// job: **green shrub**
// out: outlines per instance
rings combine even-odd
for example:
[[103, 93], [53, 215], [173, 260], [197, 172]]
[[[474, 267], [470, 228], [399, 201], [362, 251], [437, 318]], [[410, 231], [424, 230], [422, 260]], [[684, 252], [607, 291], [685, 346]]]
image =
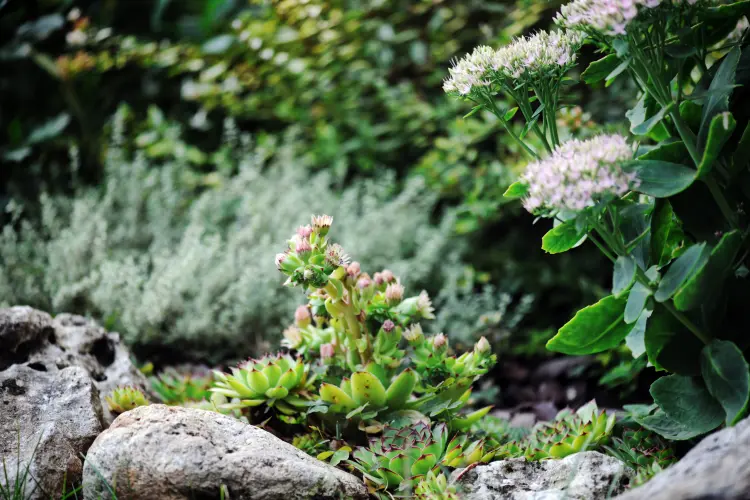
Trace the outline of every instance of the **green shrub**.
[[437, 226], [430, 223], [436, 200], [416, 179], [399, 188], [391, 175], [385, 174], [378, 179], [355, 182], [341, 192], [333, 191], [329, 173], [310, 175], [299, 161], [300, 146], [291, 136], [279, 141], [265, 136], [256, 144], [230, 126], [222, 153], [214, 155], [217, 172], [205, 175], [191, 169], [188, 161], [169, 158], [157, 165], [138, 150], [134, 154], [122, 147], [123, 113], [114, 120], [114, 136], [107, 153], [102, 188], [83, 188], [73, 197], [41, 197], [41, 222], [23, 217], [21, 206], [9, 204], [14, 221], [3, 228], [0, 238], [0, 303], [9, 304], [28, 303], [48, 310], [89, 313], [120, 329], [126, 341], [133, 344], [178, 345], [181, 351], [220, 358], [278, 333], [293, 311], [298, 298], [292, 291], [278, 288], [279, 276], [270, 259], [276, 246], [297, 223], [298, 210], [326, 210], [336, 217], [337, 225], [345, 229], [342, 243], [377, 267], [388, 268], [408, 278], [415, 286], [438, 290], [445, 265], [462, 249], [452, 238], [452, 218], [444, 217]]

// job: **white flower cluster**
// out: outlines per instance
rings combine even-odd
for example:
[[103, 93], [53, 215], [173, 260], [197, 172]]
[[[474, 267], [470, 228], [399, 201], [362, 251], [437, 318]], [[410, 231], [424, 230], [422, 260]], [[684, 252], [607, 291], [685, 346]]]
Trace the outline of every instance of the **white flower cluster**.
[[588, 30], [592, 29], [601, 33], [612, 36], [625, 34], [627, 26], [638, 14], [640, 9], [645, 8], [651, 9], [660, 5], [663, 0], [575, 0], [570, 3], [562, 6], [555, 19], [556, 23], [567, 28], [573, 29]]
[[530, 212], [535, 213], [541, 210], [566, 210], [579, 211], [594, 205], [597, 200], [607, 196], [622, 196], [630, 189], [637, 187], [638, 181], [634, 174], [624, 172], [619, 164], [632, 158], [632, 149], [624, 137], [617, 135], [601, 135], [584, 141], [578, 140], [571, 140], [558, 147], [550, 157], [529, 164], [523, 176], [523, 181], [528, 185], [528, 194], [524, 200], [524, 207]]
[[528, 82], [547, 77], [558, 78], [576, 61], [576, 54], [585, 37], [583, 33], [571, 31], [560, 31], [548, 32], [542, 31], [530, 36], [518, 38], [508, 45], [497, 50], [487, 46], [479, 46], [470, 54], [455, 63], [449, 71], [450, 75], [444, 82], [443, 89], [450, 94], [467, 95], [480, 90], [480, 87], [489, 87], [497, 80], [522, 79]]

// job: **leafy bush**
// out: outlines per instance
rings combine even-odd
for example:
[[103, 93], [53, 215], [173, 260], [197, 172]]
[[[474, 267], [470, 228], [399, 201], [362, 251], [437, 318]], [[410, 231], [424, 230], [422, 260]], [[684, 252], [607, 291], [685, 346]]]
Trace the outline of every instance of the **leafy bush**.
[[[634, 8], [585, 0], [575, 0], [562, 8], [556, 19], [565, 30], [539, 33], [496, 50], [482, 46], [455, 65], [445, 86], [447, 92], [493, 113], [531, 160], [522, 178], [507, 189], [507, 197], [523, 199], [523, 207], [538, 217], [554, 219], [554, 227], [542, 238], [542, 248], [552, 254], [566, 252], [590, 240], [614, 265], [611, 294], [578, 312], [547, 344], [548, 349], [576, 356], [616, 349], [624, 342], [637, 359], [644, 355], [655, 370], [672, 372], [650, 386], [655, 405], [631, 407], [636, 422], [670, 439], [686, 440], [745, 417], [750, 399], [750, 374], [743, 352], [745, 343], [748, 261], [746, 204], [750, 199], [745, 185], [750, 179], [747, 157], [750, 136], [744, 90], [734, 90], [747, 84], [747, 3], [695, 2], [637, 2]], [[594, 45], [605, 57], [591, 64], [581, 76], [588, 84], [630, 75], [642, 91], [637, 106], [626, 113], [636, 145], [620, 134], [603, 134], [584, 140], [560, 140], [556, 118], [567, 72], [575, 65], [578, 51], [584, 42]], [[496, 107], [495, 92], [511, 98], [538, 142], [532, 143], [516, 134], [509, 120], [514, 111]]]
[[[123, 113], [115, 119], [113, 137], [105, 162], [106, 172], [102, 189], [83, 188], [73, 197], [41, 197], [41, 223], [23, 217], [21, 206], [10, 204], [13, 222], [4, 227], [0, 240], [0, 302], [7, 304], [28, 303], [50, 311], [74, 311], [92, 314], [121, 330], [126, 341], [133, 344], [179, 345], [181, 351], [219, 359], [268, 338], [271, 331], [280, 331], [298, 300], [291, 291], [277, 289], [278, 275], [268, 256], [274, 254], [274, 246], [291, 227], [299, 209], [328, 211], [336, 216], [338, 225], [348, 232], [343, 241], [355, 253], [365, 256], [376, 266], [389, 268], [409, 278], [417, 286], [439, 289], [444, 267], [462, 247], [451, 239], [452, 218], [444, 217], [436, 227], [429, 222], [436, 200], [415, 179], [398, 191], [393, 177], [385, 173], [379, 179], [355, 182], [340, 193], [332, 190], [330, 174], [309, 175], [299, 159], [299, 145], [290, 137], [279, 141], [263, 136], [256, 144], [229, 125], [225, 148], [214, 156], [217, 172], [205, 175], [192, 170], [187, 159], [168, 158], [157, 166], [138, 150], [130, 159], [130, 151], [123, 147]], [[255, 348], [268, 349], [264, 342]]]

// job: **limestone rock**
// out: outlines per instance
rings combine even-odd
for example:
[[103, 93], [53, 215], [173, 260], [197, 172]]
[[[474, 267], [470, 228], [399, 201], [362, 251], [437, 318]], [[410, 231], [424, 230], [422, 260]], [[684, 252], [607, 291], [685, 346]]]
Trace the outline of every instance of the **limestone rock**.
[[726, 428], [706, 437], [677, 463], [658, 474], [644, 485], [617, 497], [617, 500], [637, 500], [645, 498], [651, 500], [696, 500], [700, 499], [725, 500], [745, 500], [750, 498], [750, 456], [748, 452], [750, 445], [750, 418], [742, 421], [733, 427]]
[[171, 500], [197, 498], [217, 498], [223, 484], [232, 500], [262, 499], [266, 500], [329, 499], [368, 499], [365, 487], [359, 479], [312, 457], [267, 432], [224, 415], [197, 409], [153, 405], [138, 408], [121, 415], [96, 439], [87, 456], [84, 471], [84, 498], [92, 500], [107, 496], [107, 485], [116, 484], [118, 499], [152, 499]]
[[148, 395], [148, 382], [132, 363], [128, 351], [122, 343], [117, 333], [108, 332], [94, 321], [78, 315], [60, 314], [53, 319], [46, 313], [24, 306], [0, 309], [0, 345], [4, 348], [0, 357], [0, 370], [14, 364], [25, 364], [37, 370], [54, 371], [73, 366], [84, 367], [94, 380], [100, 396], [106, 424], [115, 418], [108, 410], [105, 398], [117, 386], [130, 385], [140, 388]]
[[502, 460], [463, 471], [458, 471], [454, 474], [466, 500], [595, 500], [608, 498], [611, 493], [615, 494], [623, 490], [633, 472], [617, 459], [595, 452], [584, 452], [568, 456], [563, 459], [528, 462], [523, 458]]
[[[102, 430], [100, 401], [97, 390], [87, 372], [81, 367], [71, 367], [51, 372], [38, 371], [28, 366], [14, 365], [0, 373], [0, 459], [4, 459], [11, 484], [26, 473], [24, 500], [59, 498], [64, 485], [67, 481], [67, 491], [80, 484], [83, 468], [82, 455]], [[4, 471], [0, 476], [0, 483], [6, 480]]]

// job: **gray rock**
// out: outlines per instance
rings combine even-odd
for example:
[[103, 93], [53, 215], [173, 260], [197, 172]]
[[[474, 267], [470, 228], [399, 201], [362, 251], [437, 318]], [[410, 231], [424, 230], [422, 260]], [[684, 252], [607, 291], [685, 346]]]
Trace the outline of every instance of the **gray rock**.
[[646, 498], [652, 500], [746, 500], [750, 498], [750, 437], [750, 419], [745, 419], [733, 427], [723, 429], [705, 438], [691, 450], [676, 464], [663, 471], [645, 484], [617, 497], [618, 500], [638, 500]]
[[0, 345], [10, 347], [0, 355], [0, 371], [12, 364], [25, 364], [37, 370], [54, 371], [73, 366], [84, 367], [93, 379], [99, 392], [106, 423], [110, 423], [115, 417], [109, 412], [105, 399], [117, 386], [128, 385], [138, 387], [150, 396], [147, 380], [132, 363], [127, 350], [116, 333], [108, 332], [93, 321], [79, 315], [61, 314], [53, 319], [46, 313], [24, 306], [0, 309]]
[[[11, 484], [26, 474], [24, 500], [59, 498], [63, 487], [67, 482], [67, 491], [80, 484], [83, 469], [82, 456], [102, 429], [100, 401], [97, 390], [89, 376], [83, 368], [71, 367], [51, 372], [41, 372], [27, 366], [14, 365], [0, 373], [0, 461], [4, 461]], [[6, 480], [4, 471], [0, 476], [0, 483]]]
[[464, 500], [593, 500], [604, 499], [623, 490], [633, 472], [617, 459], [595, 452], [584, 452], [569, 456], [563, 459], [528, 462], [523, 458], [503, 460], [461, 471], [454, 474], [458, 484], [462, 489]]
[[267, 432], [229, 417], [208, 411], [159, 405], [136, 408], [121, 415], [93, 443], [86, 458], [83, 483], [84, 499], [94, 500], [101, 496], [108, 497], [108, 487], [115, 484], [119, 500], [157, 499], [168, 500], [199, 498], [217, 498], [223, 484], [232, 500], [262, 499], [266, 500], [329, 499], [368, 499], [366, 488], [358, 478], [315, 459]]
[[0, 352], [0, 371], [14, 363], [15, 358], [24, 356], [38, 345], [43, 337], [53, 334], [52, 320], [49, 314], [39, 311], [27, 306], [16, 306], [16, 307], [0, 309], [0, 344], [3, 348]]

